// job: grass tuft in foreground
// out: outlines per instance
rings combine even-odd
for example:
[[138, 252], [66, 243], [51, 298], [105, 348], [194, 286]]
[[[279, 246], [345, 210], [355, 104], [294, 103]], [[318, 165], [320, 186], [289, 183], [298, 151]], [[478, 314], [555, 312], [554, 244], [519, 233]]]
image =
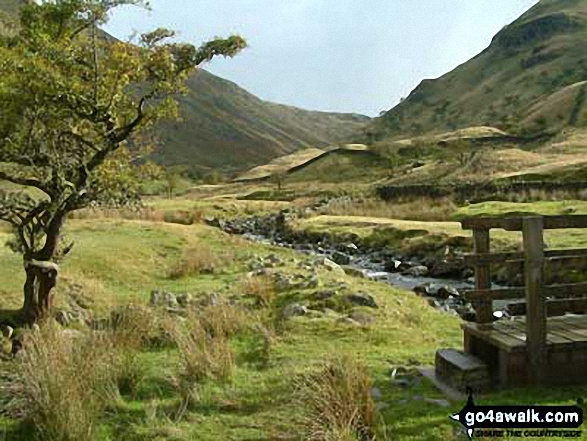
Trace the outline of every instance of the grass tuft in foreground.
[[306, 411], [304, 424], [307, 431], [308, 439], [315, 441], [370, 441], [375, 440], [376, 412], [376, 406], [371, 394], [373, 382], [367, 373], [367, 368], [347, 355], [334, 358], [322, 366], [318, 371], [302, 376], [298, 381], [298, 391], [301, 402]]

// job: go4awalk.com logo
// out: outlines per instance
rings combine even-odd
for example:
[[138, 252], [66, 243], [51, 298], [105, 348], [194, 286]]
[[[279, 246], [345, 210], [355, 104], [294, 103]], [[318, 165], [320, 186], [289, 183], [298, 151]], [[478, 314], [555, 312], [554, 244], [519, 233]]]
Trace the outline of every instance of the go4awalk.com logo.
[[573, 406], [479, 406], [475, 405], [471, 391], [469, 393], [469, 398], [464, 408], [458, 413], [451, 415], [451, 419], [458, 422], [464, 426], [470, 439], [480, 436], [497, 438], [502, 437], [522, 437], [576, 439], [580, 438], [582, 433], [579, 429], [583, 423], [583, 409], [577, 405]]

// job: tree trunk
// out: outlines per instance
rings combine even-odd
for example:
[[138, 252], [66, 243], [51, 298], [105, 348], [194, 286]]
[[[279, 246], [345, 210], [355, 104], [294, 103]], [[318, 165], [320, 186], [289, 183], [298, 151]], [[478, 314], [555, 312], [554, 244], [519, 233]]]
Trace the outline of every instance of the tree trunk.
[[56, 285], [59, 268], [56, 264], [50, 261], [55, 257], [62, 227], [66, 214], [62, 212], [57, 214], [49, 225], [45, 232], [46, 236], [45, 244], [43, 248], [37, 252], [25, 256], [24, 261], [24, 267], [26, 274], [26, 281], [24, 287], [24, 303], [22, 311], [22, 317], [25, 322], [31, 324], [49, 316], [53, 302], [53, 296], [51, 292]]
[[25, 261], [26, 282], [24, 286], [24, 305], [22, 311], [22, 315], [25, 322], [32, 324], [46, 317], [50, 314], [53, 302], [53, 295], [50, 293], [56, 284], [59, 269], [57, 265], [51, 262], [42, 262], [31, 260], [33, 261]]

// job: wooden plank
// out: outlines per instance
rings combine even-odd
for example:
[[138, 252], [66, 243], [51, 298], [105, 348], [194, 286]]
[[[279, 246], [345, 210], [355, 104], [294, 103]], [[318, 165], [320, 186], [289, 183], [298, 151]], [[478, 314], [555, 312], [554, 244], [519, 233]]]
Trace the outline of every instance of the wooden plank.
[[495, 288], [497, 289], [473, 290], [464, 291], [463, 294], [467, 300], [487, 299], [496, 300], [501, 300], [520, 299], [525, 297], [525, 288]]
[[485, 341], [492, 345], [497, 347], [507, 352], [518, 350], [522, 350], [525, 346], [525, 341], [510, 335], [491, 328], [481, 327], [479, 324], [467, 323], [462, 325], [465, 332]]
[[578, 348], [587, 346], [587, 336], [582, 336], [581, 334], [568, 330], [561, 329], [561, 330], [548, 330], [548, 336], [555, 336], [558, 338], [565, 338], [568, 342], [563, 344], [569, 344], [573, 346]]
[[[547, 315], [549, 317], [554, 317], [561, 316], [568, 313], [582, 314], [587, 311], [587, 298], [582, 298], [578, 299], [572, 299], [550, 300], [546, 301]], [[516, 302], [508, 305], [507, 309], [509, 314], [513, 316], [523, 316], [527, 314], [526, 302]]]
[[[527, 217], [471, 217], [461, 221], [462, 228], [466, 230], [483, 229], [504, 229], [508, 231], [523, 231], [523, 220]], [[558, 229], [581, 228], [587, 228], [587, 215], [559, 215], [557, 216], [543, 216], [543, 229]]]
[[566, 249], [562, 250], [549, 250], [545, 251], [545, 257], [550, 261], [559, 261], [578, 260], [582, 260], [587, 259], [587, 249]]
[[523, 261], [524, 257], [523, 253], [515, 252], [503, 252], [501, 253], [495, 253], [473, 254], [468, 254], [464, 256], [464, 261], [466, 265], [470, 266], [483, 265], [507, 262], [516, 261]]
[[544, 294], [546, 297], [559, 298], [567, 298], [580, 296], [587, 295], [587, 283], [583, 282], [584, 283], [567, 284], [551, 285], [544, 287]]
[[547, 333], [547, 338], [546, 336], [547, 343], [559, 346], [560, 345], [565, 345], [572, 346], [574, 342], [573, 337], [569, 338], [564, 331], [551, 331]]
[[503, 229], [511, 231], [521, 231], [522, 222], [520, 217], [471, 217], [461, 221], [461, 225], [464, 230], [486, 229], [488, 230], [494, 228]]
[[[476, 310], [477, 322], [483, 324], [487, 324], [493, 322], [493, 306], [491, 298], [478, 298], [473, 304]], [[490, 251], [490, 237], [489, 230], [480, 230], [476, 229], [473, 231], [474, 247], [475, 254], [488, 254]], [[478, 265], [475, 269], [475, 286], [476, 290], [483, 290], [491, 288], [491, 282], [490, 265]]]
[[542, 288], [544, 257], [543, 231], [544, 223], [543, 217], [527, 217], [523, 219], [523, 239], [525, 258], [525, 279], [527, 312], [526, 323], [527, 345], [529, 364], [528, 375], [532, 384], [539, 385], [544, 381], [546, 362], [546, 330], [547, 316], [546, 305]]
[[[464, 291], [463, 294], [467, 299], [472, 300], [487, 298], [493, 300], [507, 300], [523, 298], [525, 297], [525, 288], [517, 288], [501, 288], [481, 290], [472, 290]], [[570, 298], [580, 296], [587, 295], [587, 283], [583, 282], [584, 283], [568, 284], [561, 284], [545, 286], [543, 288], [543, 296], [551, 298]]]
[[[524, 262], [524, 253], [520, 252], [503, 252], [501, 253], [477, 254], [468, 254], [464, 256], [464, 263], [469, 266], [510, 262]], [[550, 261], [587, 260], [587, 249], [564, 249], [562, 250], [546, 250], [544, 253], [545, 257]]]

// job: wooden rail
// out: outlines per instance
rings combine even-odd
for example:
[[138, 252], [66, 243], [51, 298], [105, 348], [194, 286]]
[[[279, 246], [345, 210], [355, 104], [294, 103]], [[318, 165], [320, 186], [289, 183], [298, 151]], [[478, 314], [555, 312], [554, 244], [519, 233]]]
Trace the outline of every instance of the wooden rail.
[[[587, 283], [544, 285], [544, 269], [546, 264], [553, 262], [565, 262], [571, 260], [587, 260], [587, 249], [545, 250], [544, 241], [544, 230], [553, 229], [587, 228], [587, 215], [571, 215], [569, 216], [537, 216], [490, 218], [468, 218], [461, 222], [463, 229], [473, 230], [474, 254], [465, 257], [465, 262], [475, 268], [475, 289], [464, 294], [475, 306], [479, 329], [491, 329], [493, 318], [493, 301], [500, 300], [525, 299], [511, 308], [517, 313], [526, 315], [525, 325], [528, 375], [531, 383], [541, 384], [546, 376], [545, 368], [547, 361], [547, 316], [552, 315], [563, 315], [567, 312], [582, 313], [587, 312]], [[491, 285], [491, 264], [521, 262], [524, 268], [524, 287], [518, 287], [493, 289]], [[490, 229], [504, 229], [508, 231], [521, 231], [523, 240], [523, 252], [491, 253], [490, 246]]]

